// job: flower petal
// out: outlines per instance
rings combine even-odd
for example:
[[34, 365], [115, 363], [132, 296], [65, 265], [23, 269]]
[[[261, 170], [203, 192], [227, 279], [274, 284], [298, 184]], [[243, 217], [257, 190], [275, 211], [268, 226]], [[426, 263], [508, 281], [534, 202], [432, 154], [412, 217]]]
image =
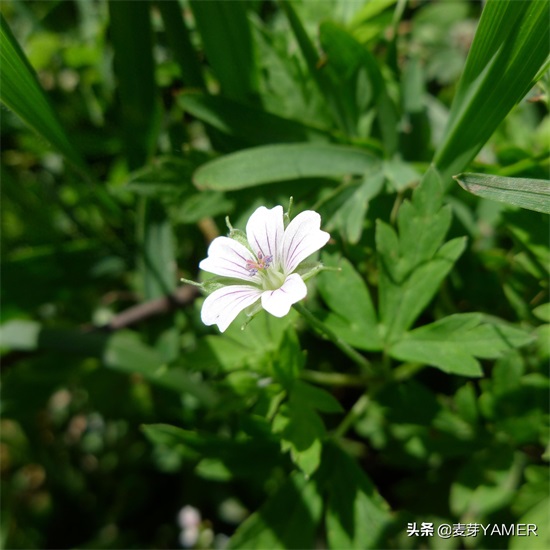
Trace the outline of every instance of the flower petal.
[[289, 224], [285, 231], [282, 250], [282, 256], [281, 261], [286, 274], [292, 273], [300, 263], [327, 243], [330, 237], [329, 233], [320, 230], [321, 218], [317, 212], [311, 211], [304, 211], [295, 217]]
[[258, 208], [249, 219], [246, 228], [248, 242], [255, 253], [262, 252], [265, 258], [271, 256], [274, 266], [279, 265], [280, 253], [284, 234], [283, 209], [279, 204], [270, 210], [263, 206]]
[[242, 244], [235, 240], [227, 237], [217, 237], [211, 243], [208, 250], [208, 257], [200, 262], [199, 266], [202, 270], [222, 276], [241, 279], [250, 282], [259, 284], [261, 281], [258, 275], [253, 275], [246, 267], [247, 260], [256, 261], [251, 252]]
[[209, 326], [214, 324], [218, 325], [220, 331], [223, 333], [240, 312], [257, 301], [260, 296], [262, 291], [256, 287], [245, 285], [229, 285], [215, 291], [206, 298], [203, 304], [201, 312], [201, 318], [204, 324]]
[[302, 299], [307, 295], [307, 288], [301, 277], [297, 274], [291, 274], [279, 289], [271, 291], [264, 291], [261, 296], [262, 307], [271, 314], [277, 317], [282, 317], [287, 315], [292, 305]]

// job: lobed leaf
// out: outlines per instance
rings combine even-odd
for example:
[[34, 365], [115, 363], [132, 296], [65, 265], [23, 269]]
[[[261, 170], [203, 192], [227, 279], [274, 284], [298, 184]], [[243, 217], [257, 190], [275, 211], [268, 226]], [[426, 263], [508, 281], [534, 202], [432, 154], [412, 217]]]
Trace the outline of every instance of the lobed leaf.
[[351, 345], [360, 349], [371, 350], [379, 350], [382, 346], [378, 331], [376, 314], [368, 288], [362, 278], [347, 259], [323, 253], [322, 258], [324, 263], [328, 266], [341, 268], [339, 273], [327, 272], [321, 273], [318, 279], [319, 292], [331, 311], [323, 321], [326, 325], [345, 341]]
[[322, 499], [317, 490], [315, 483], [308, 481], [301, 473], [293, 472], [288, 479], [269, 499], [259, 510], [255, 512], [240, 525], [230, 540], [229, 549], [250, 549], [267, 548], [275, 550], [282, 550], [290, 548], [314, 548], [316, 535], [321, 518], [323, 504]]
[[481, 314], [469, 313], [451, 315], [433, 323], [418, 328], [405, 334], [390, 347], [390, 354], [396, 359], [432, 365], [448, 373], [470, 376], [482, 376], [482, 370], [476, 358], [495, 359], [516, 348], [530, 343], [534, 338], [527, 332], [518, 328], [484, 319]]

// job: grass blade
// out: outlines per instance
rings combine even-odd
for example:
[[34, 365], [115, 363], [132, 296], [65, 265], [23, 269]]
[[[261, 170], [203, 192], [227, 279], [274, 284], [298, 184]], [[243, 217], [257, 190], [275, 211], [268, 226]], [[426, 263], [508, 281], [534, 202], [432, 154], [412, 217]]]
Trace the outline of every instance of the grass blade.
[[252, 35], [246, 11], [248, 3], [238, 0], [232, 2], [191, 0], [190, 4], [194, 14], [197, 27], [201, 35], [204, 51], [213, 71], [218, 78], [222, 89], [228, 97], [247, 103], [256, 96], [258, 77], [253, 48]]
[[550, 181], [525, 178], [514, 178], [472, 173], [464, 173], [453, 177], [466, 191], [478, 196], [539, 212], [550, 214]]
[[548, 16], [550, 4], [549, 0], [537, 0], [520, 2], [488, 0], [482, 15], [453, 104], [445, 137], [433, 160], [442, 175], [443, 181], [448, 181], [451, 176], [463, 170], [479, 151], [515, 104], [523, 98], [533, 84], [550, 51], [550, 30], [548, 24]]
[[34, 71], [12, 33], [4, 18], [0, 13], [0, 98], [3, 103], [25, 121], [29, 126], [54, 147], [76, 168], [82, 171], [86, 171], [85, 165], [79, 153], [71, 144], [55, 113], [50, 105], [46, 96], [39, 84], [35, 75]]
[[193, 47], [189, 36], [189, 32], [183, 20], [180, 3], [176, 0], [158, 0], [156, 3], [161, 14], [167, 38], [175, 59], [180, 67], [184, 83], [188, 86], [204, 89], [205, 85], [200, 64], [198, 60], [196, 51]]
[[329, 134], [321, 129], [313, 128], [297, 121], [284, 118], [254, 107], [247, 106], [223, 97], [197, 93], [185, 93], [179, 96], [179, 104], [186, 111], [202, 121], [225, 133], [244, 139], [252, 145], [258, 145], [281, 142], [316, 141], [329, 142], [330, 138]]
[[126, 150], [126, 154], [130, 168], [135, 169], [141, 166], [151, 154], [155, 145], [160, 112], [154, 76], [154, 65], [152, 53], [153, 45], [153, 38], [149, 14], [149, 1], [135, 2], [122, 0], [109, 2], [110, 28], [113, 46], [115, 51], [114, 68], [118, 83], [118, 91]]

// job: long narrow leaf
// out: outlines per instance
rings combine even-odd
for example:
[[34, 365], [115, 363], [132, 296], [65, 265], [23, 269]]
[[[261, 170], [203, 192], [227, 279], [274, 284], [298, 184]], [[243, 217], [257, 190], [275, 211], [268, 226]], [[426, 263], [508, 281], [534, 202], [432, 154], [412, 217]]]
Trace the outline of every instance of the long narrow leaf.
[[453, 105], [445, 137], [436, 153], [434, 161], [442, 175], [443, 181], [448, 181], [451, 176], [463, 170], [475, 156], [515, 104], [523, 98], [533, 84], [550, 51], [550, 28], [548, 24], [549, 0], [504, 1], [487, 0]]
[[215, 96], [199, 93], [185, 93], [179, 96], [179, 103], [186, 111], [202, 121], [225, 133], [244, 139], [252, 145], [258, 145], [281, 142], [310, 141], [318, 141], [327, 142], [331, 140], [328, 133], [320, 129], [310, 127], [299, 122], [281, 117], [257, 108], [248, 106], [221, 96]]
[[29, 126], [54, 147], [74, 166], [79, 169], [85, 171], [85, 165], [79, 153], [72, 145], [37, 80], [34, 71], [12, 33], [4, 18], [0, 14], [0, 98], [3, 103], [25, 121]]
[[283, 1], [279, 3], [288, 19], [303, 56], [309, 69], [309, 73], [313, 78], [319, 89], [322, 95], [326, 100], [331, 110], [335, 122], [339, 125], [340, 129], [348, 135], [353, 136], [355, 132], [356, 120], [352, 120], [349, 106], [341, 95], [341, 90], [334, 84], [334, 80], [328, 73], [333, 69], [323, 67], [323, 62], [305, 30], [290, 1]]
[[524, 178], [514, 178], [472, 173], [464, 173], [453, 177], [465, 190], [475, 195], [527, 209], [550, 214], [550, 181]]
[[189, 32], [184, 22], [182, 14], [182, 9], [178, 0], [158, 0], [157, 5], [162, 17], [168, 41], [170, 45], [175, 59], [179, 65], [182, 75], [184, 83], [188, 86], [200, 88], [205, 88], [205, 84], [202, 73], [201, 67], [189, 36]]
[[376, 172], [380, 167], [380, 160], [369, 153], [360, 149], [346, 146], [315, 144], [295, 144], [293, 145], [277, 145], [258, 147], [231, 154], [207, 163], [199, 168], [194, 175], [194, 182], [199, 188], [221, 190], [236, 190], [264, 184], [303, 178], [328, 177], [336, 178], [351, 174], [364, 174], [367, 170]]
[[118, 85], [118, 96], [122, 118], [122, 123], [128, 161], [131, 169], [138, 169], [151, 154], [156, 140], [156, 132], [158, 125], [159, 105], [156, 92], [152, 51], [153, 47], [153, 38], [149, 13], [149, 1], [134, 2], [126, 0], [111, 0], [109, 3], [111, 36], [115, 52], [114, 67]]
[[231, 2], [192, 0], [190, 3], [201, 38], [206, 57], [219, 81], [222, 89], [227, 96], [233, 99], [248, 102], [256, 96], [258, 75], [255, 61], [251, 30], [246, 13], [248, 2], [237, 0]]

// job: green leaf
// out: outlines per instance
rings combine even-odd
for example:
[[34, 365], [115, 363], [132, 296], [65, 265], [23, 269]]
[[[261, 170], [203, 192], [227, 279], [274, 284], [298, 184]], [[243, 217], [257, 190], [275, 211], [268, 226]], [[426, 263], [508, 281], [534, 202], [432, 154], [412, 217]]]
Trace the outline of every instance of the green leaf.
[[318, 142], [330, 142], [330, 135], [321, 129], [308, 126], [297, 121], [284, 118], [261, 109], [243, 104], [226, 98], [222, 96], [216, 96], [194, 92], [187, 92], [178, 96], [178, 102], [183, 109], [198, 119], [227, 134], [241, 138], [251, 145], [260, 145], [274, 143], [313, 141]]
[[338, 125], [341, 130], [349, 135], [354, 135], [356, 121], [351, 119], [347, 112], [345, 103], [340, 96], [340, 91], [335, 85], [335, 80], [328, 75], [322, 66], [322, 61], [315, 47], [306, 32], [299, 18], [290, 2], [281, 2], [280, 6], [289, 20], [290, 25], [309, 70], [309, 74], [318, 87], [321, 95], [325, 100], [330, 109], [333, 119]]
[[361, 131], [361, 119], [371, 107], [375, 107], [376, 119], [387, 154], [391, 156], [396, 149], [398, 120], [395, 106], [388, 94], [385, 81], [378, 60], [360, 43], [351, 34], [328, 20], [320, 25], [319, 37], [325, 56], [323, 70], [331, 81], [331, 88], [334, 92], [344, 125], [348, 135], [366, 137], [371, 133]]
[[293, 327], [289, 327], [285, 332], [278, 348], [275, 359], [273, 363], [273, 370], [276, 378], [283, 386], [288, 387], [293, 385], [300, 372], [303, 368], [305, 361], [296, 332]]
[[296, 381], [292, 387], [291, 394], [291, 399], [301, 402], [311, 408], [322, 412], [331, 413], [342, 413], [344, 410], [338, 401], [329, 393], [325, 390], [301, 381]]
[[320, 475], [327, 475], [326, 486], [328, 494], [326, 517], [326, 525], [329, 547], [335, 549], [350, 549], [383, 548], [382, 536], [391, 519], [389, 507], [379, 494], [371, 481], [352, 459], [344, 452], [333, 445], [327, 445], [323, 458], [323, 465]]
[[280, 407], [273, 421], [273, 432], [281, 435], [281, 448], [283, 452], [290, 451], [291, 460], [309, 477], [316, 471], [321, 461], [322, 441], [325, 436], [325, 427], [319, 415], [306, 403], [302, 403], [297, 399], [292, 399], [292, 393], [290, 400]]
[[532, 336], [524, 330], [486, 319], [480, 314], [471, 313], [452, 315], [404, 334], [390, 349], [391, 356], [399, 360], [423, 363], [437, 367], [446, 372], [467, 376], [482, 376], [482, 371], [480, 365], [476, 358], [495, 359], [503, 356], [509, 351], [527, 344], [533, 340]]
[[276, 145], [257, 147], [227, 155], [201, 166], [194, 174], [194, 182], [200, 189], [233, 190], [242, 189], [264, 184], [304, 178], [324, 177], [329, 178], [338, 178], [351, 174], [364, 174], [367, 170], [374, 171], [379, 168], [379, 160], [367, 151], [351, 147], [337, 145], [296, 144], [292, 145]]
[[258, 77], [251, 31], [246, 11], [250, 3], [240, 0], [229, 2], [206, 2], [199, 0], [191, 0], [190, 3], [208, 62], [219, 80], [221, 88], [225, 95], [232, 99], [248, 102], [256, 95]]
[[240, 550], [249, 549], [254, 550], [262, 548], [277, 550], [284, 550], [292, 548], [314, 548], [317, 529], [321, 519], [323, 503], [314, 483], [309, 481], [300, 473], [294, 472], [284, 484], [269, 499], [261, 508], [241, 524], [231, 539], [229, 545], [230, 549]]
[[546, 303], [539, 306], [534, 309], [533, 308], [533, 313], [535, 316], [543, 321], [550, 323], [550, 303]]
[[[525, 526], [536, 526], [535, 537], [532, 531], [529, 536], [515, 536], [510, 538], [510, 550], [544, 550], [550, 547], [550, 528], [548, 522], [548, 518], [550, 514], [550, 497], [547, 497], [536, 505], [520, 518], [517, 521], [517, 525], [522, 524]], [[527, 533], [524, 528], [523, 533]]]
[[117, 81], [122, 130], [125, 142], [127, 159], [131, 169], [135, 169], [143, 165], [153, 152], [156, 142], [160, 119], [160, 105], [158, 100], [155, 80], [153, 54], [153, 35], [149, 13], [150, 7], [149, 0], [136, 3], [123, 1], [109, 0], [110, 32], [114, 50], [114, 69]]
[[550, 181], [524, 178], [514, 178], [472, 173], [464, 173], [453, 177], [464, 189], [477, 196], [544, 213], [550, 214]]
[[379, 336], [376, 315], [369, 291], [362, 278], [347, 259], [323, 253], [322, 258], [324, 263], [328, 266], [340, 268], [340, 272], [327, 271], [320, 274], [318, 281], [319, 293], [332, 312], [322, 321], [340, 337], [349, 344], [360, 349], [371, 350], [380, 350], [382, 346]]
[[0, 80], [2, 84], [0, 88], [0, 97], [2, 102], [24, 120], [24, 122], [60, 152], [75, 168], [85, 171], [85, 166], [79, 152], [74, 148], [66, 134], [38, 82], [33, 69], [12, 33], [3, 16], [0, 13]]
[[85, 333], [72, 329], [45, 328], [33, 321], [11, 321], [1, 326], [1, 341], [3, 346], [10, 349], [27, 351], [42, 350], [99, 358], [106, 367], [126, 373], [139, 373], [150, 382], [180, 393], [188, 393], [195, 396], [206, 405], [214, 405], [218, 399], [216, 392], [205, 384], [195, 379], [181, 368], [167, 368], [161, 355], [154, 349], [141, 342], [136, 334], [129, 331], [120, 331], [113, 334], [93, 333]]
[[379, 301], [380, 319], [385, 334], [384, 339], [388, 342], [396, 340], [404, 331], [408, 329], [434, 296], [440, 284], [464, 250], [466, 242], [464, 238], [457, 238], [443, 244], [451, 219], [450, 207], [441, 207], [442, 199], [442, 189], [438, 175], [432, 167], [426, 174], [421, 183], [413, 193], [412, 201], [404, 201], [399, 210], [397, 220], [399, 234], [390, 226], [378, 219], [376, 229], [376, 244], [380, 269], [379, 286]]
[[[225, 438], [215, 435], [182, 429], [178, 427], [166, 424], [148, 424], [141, 427], [148, 440], [154, 445], [175, 450], [183, 457], [208, 459], [212, 468], [216, 462], [218, 473], [227, 475], [231, 478], [247, 479], [251, 478], [259, 483], [270, 473], [271, 468], [279, 465], [281, 461], [277, 443], [274, 439], [264, 437], [230, 438]], [[209, 463], [200, 467], [206, 469]]]
[[176, 287], [176, 275], [175, 244], [171, 224], [165, 209], [160, 202], [154, 199], [143, 199], [140, 218], [142, 235], [140, 240], [143, 244], [141, 256], [141, 264], [144, 298], [149, 300], [161, 297], [172, 293]]
[[455, 481], [451, 487], [450, 504], [452, 512], [460, 517], [474, 517], [484, 519], [490, 514], [507, 506], [515, 494], [522, 460], [519, 454], [514, 455], [509, 447], [502, 446], [484, 449], [473, 456], [459, 471]]
[[326, 230], [331, 231], [333, 227], [339, 229], [346, 240], [352, 244], [357, 244], [361, 237], [366, 216], [370, 202], [382, 189], [385, 180], [383, 172], [375, 172], [377, 173], [367, 175], [363, 178], [363, 182], [354, 186], [347, 187], [333, 200], [341, 204], [326, 223]]
[[179, 65], [184, 83], [188, 86], [204, 89], [205, 83], [202, 74], [202, 70], [195, 50], [192, 45], [188, 30], [183, 20], [182, 11], [182, 7], [178, 0], [158, 0], [156, 3], [161, 14], [168, 41], [175, 59]]
[[446, 133], [436, 153], [434, 161], [446, 183], [452, 175], [461, 172], [468, 165], [515, 104], [520, 101], [534, 84], [534, 79], [550, 53], [550, 41], [548, 21], [549, 0], [538, 0], [523, 2], [488, 0], [485, 5], [452, 106]]

